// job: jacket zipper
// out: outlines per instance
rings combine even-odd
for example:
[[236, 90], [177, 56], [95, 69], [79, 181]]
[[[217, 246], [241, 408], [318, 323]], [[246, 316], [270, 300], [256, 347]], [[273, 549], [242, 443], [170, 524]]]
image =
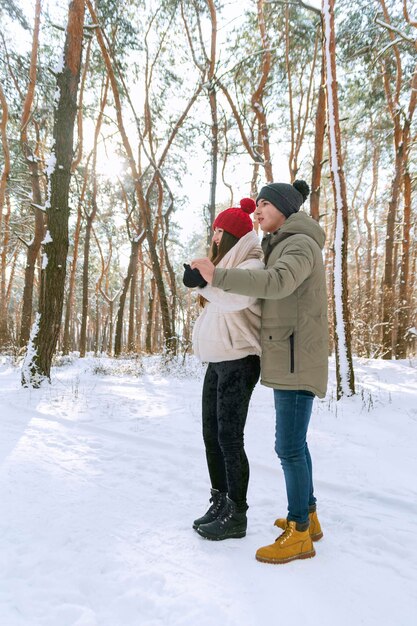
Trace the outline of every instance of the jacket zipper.
[[290, 373], [294, 373], [294, 333], [292, 333], [289, 338], [290, 344]]

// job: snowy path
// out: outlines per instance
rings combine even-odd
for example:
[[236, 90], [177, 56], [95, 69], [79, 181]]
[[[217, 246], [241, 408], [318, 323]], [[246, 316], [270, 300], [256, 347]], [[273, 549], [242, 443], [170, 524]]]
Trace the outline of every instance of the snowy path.
[[0, 626], [271, 626], [281, 622], [289, 626], [409, 625], [417, 614], [417, 463], [415, 451], [417, 424], [417, 370], [406, 363], [371, 362], [356, 364], [363, 395], [336, 405], [330, 398], [316, 404], [310, 438], [324, 539], [316, 544], [317, 558], [281, 566], [262, 565], [253, 558], [257, 548], [275, 539], [274, 518], [285, 513], [284, 481], [273, 448], [273, 406], [271, 390], [258, 386], [253, 397], [246, 433], [246, 445], [251, 464], [249, 527], [246, 539], [214, 543], [203, 540], [191, 529], [191, 522], [207, 505], [208, 485], [200, 431], [200, 379], [158, 375], [153, 369], [139, 378], [93, 375], [91, 359], [54, 370], [54, 384], [36, 392], [19, 389], [19, 372], [4, 361], [0, 368], [0, 503]]

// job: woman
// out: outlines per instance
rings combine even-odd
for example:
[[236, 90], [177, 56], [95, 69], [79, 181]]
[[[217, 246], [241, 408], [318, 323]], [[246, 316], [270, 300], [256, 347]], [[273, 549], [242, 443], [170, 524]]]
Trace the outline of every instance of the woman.
[[[226, 293], [205, 283], [198, 272], [193, 274], [189, 266], [185, 266], [184, 283], [188, 286], [200, 285], [199, 290], [205, 306], [195, 324], [193, 334], [193, 347], [195, 355], [208, 364], [203, 386], [202, 407], [203, 436], [211, 485], [211, 506], [205, 514], [194, 521], [193, 528], [203, 537], [213, 540], [244, 537], [246, 533], [247, 521], [246, 512], [248, 507], [246, 500], [249, 476], [249, 466], [244, 447], [244, 429], [251, 395], [260, 375], [260, 304], [256, 298]], [[253, 200], [244, 197], [239, 208], [230, 208], [220, 213], [214, 221], [211, 253], [210, 257], [215, 266], [224, 268], [259, 269], [264, 268], [262, 250], [250, 216], [256, 206]]]

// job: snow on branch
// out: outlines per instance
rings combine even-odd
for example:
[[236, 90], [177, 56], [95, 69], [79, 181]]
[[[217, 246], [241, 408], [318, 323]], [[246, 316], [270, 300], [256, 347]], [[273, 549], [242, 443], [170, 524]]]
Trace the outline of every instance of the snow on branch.
[[409, 36], [403, 31], [398, 28], [393, 26], [377, 17], [375, 19], [375, 23], [392, 32], [397, 34], [399, 36], [399, 40], [395, 40], [398, 41], [402, 39], [406, 41], [415, 45], [417, 44], [417, 40], [414, 38]]
[[46, 208], [45, 205], [40, 205], [35, 203], [31, 203], [31, 206], [36, 209], [40, 210], [44, 212], [46, 212]]
[[277, 4], [285, 6], [300, 6], [321, 16], [321, 11], [319, 8], [312, 5], [310, 3], [303, 0], [296, 0], [292, 1], [284, 0], [265, 0], [265, 4]]
[[401, 37], [399, 37], [394, 40], [389, 42], [378, 54], [375, 60], [375, 63], [392, 47], [396, 45], [402, 41]]

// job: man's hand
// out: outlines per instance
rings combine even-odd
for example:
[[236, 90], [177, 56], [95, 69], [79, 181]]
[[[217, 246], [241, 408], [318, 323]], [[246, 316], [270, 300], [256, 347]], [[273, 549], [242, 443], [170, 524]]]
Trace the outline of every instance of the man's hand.
[[197, 268], [205, 280], [210, 284], [212, 283], [215, 267], [211, 261], [207, 258], [201, 258], [199, 259], [194, 259], [191, 263], [192, 270], [193, 269]]

